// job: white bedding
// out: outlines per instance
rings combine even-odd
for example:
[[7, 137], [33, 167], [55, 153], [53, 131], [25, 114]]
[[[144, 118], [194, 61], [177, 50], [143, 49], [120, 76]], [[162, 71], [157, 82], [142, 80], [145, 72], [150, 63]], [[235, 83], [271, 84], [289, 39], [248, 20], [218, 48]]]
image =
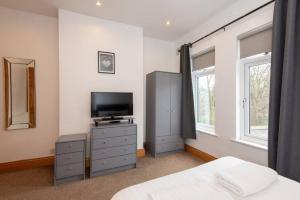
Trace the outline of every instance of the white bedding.
[[225, 157], [219, 159], [197, 167], [177, 173], [162, 177], [152, 180], [136, 185], [126, 188], [120, 191], [113, 196], [112, 200], [150, 200], [150, 194], [166, 189], [169, 190], [185, 182], [194, 181], [199, 181], [203, 180], [229, 193], [234, 199], [253, 200], [300, 200], [300, 183], [291, 180], [283, 177], [279, 176], [278, 180], [266, 189], [258, 193], [242, 198], [236, 196], [218, 184], [217, 183], [215, 177], [217, 171], [243, 163], [245, 161], [232, 157]]
[[218, 200], [233, 200], [232, 196], [227, 192], [209, 184], [207, 182], [201, 181], [193, 181], [189, 182], [185, 182], [180, 185], [176, 187], [174, 187], [168, 190], [166, 189], [156, 192], [150, 194], [149, 196], [151, 200], [197, 200], [201, 199]]

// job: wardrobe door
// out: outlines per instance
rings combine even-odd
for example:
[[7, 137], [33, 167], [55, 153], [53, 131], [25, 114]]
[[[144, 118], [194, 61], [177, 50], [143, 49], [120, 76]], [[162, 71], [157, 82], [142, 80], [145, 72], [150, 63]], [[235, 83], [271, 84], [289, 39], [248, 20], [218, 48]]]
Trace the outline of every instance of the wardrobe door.
[[157, 73], [156, 76], [156, 99], [155, 103], [156, 115], [156, 136], [165, 136], [170, 135], [171, 130], [170, 129], [170, 98], [171, 94], [170, 85], [170, 75], [167, 73]]
[[171, 77], [171, 120], [171, 135], [180, 135], [181, 133], [181, 101], [182, 95], [181, 97], [182, 90], [181, 92], [182, 86], [182, 78], [181, 74], [172, 74]]

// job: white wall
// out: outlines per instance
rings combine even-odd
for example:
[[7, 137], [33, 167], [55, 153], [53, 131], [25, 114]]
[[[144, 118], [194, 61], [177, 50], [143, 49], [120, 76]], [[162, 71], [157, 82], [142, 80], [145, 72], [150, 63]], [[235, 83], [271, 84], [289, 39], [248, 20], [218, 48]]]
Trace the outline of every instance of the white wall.
[[[1, 73], [0, 83], [0, 163], [5, 162], [27, 159], [49, 156], [54, 148], [54, 143], [58, 136], [58, 24], [56, 18], [48, 17], [43, 16], [0, 7], [0, 56], [1, 60], [0, 65], [0, 75]], [[4, 105], [3, 66], [3, 61], [2, 57], [9, 57], [35, 59], [36, 67], [36, 128], [6, 131], [4, 123]]]
[[[237, 85], [236, 81], [238, 53], [238, 42], [237, 37], [242, 34], [258, 27], [269, 23], [272, 21], [273, 9], [273, 4], [262, 10], [253, 14], [237, 23], [228, 27], [226, 31], [221, 31], [208, 38], [194, 45], [192, 49], [192, 54], [196, 54], [215, 45], [216, 52], [215, 61], [216, 68], [215, 72], [216, 80], [216, 136], [213, 136], [198, 132], [197, 140], [188, 140], [187, 144], [197, 148], [217, 157], [220, 157], [230, 155], [265, 165], [267, 164], [267, 151], [232, 141], [236, 136], [236, 129], [238, 121], [236, 114], [236, 97]], [[187, 43], [208, 33], [215, 28], [226, 23], [231, 17], [236, 15], [239, 16], [243, 13], [245, 13], [245, 8], [248, 4], [244, 1], [239, 1], [238, 3], [213, 18], [213, 19], [202, 26], [197, 28], [193, 31], [177, 41], [177, 44]], [[252, 9], [263, 3], [254, 6], [253, 2], [257, 3], [260, 1], [248, 1], [251, 5], [248, 9]], [[240, 10], [240, 14], [235, 13]]]
[[161, 40], [156, 39], [148, 37], [144, 37], [144, 78], [146, 78], [146, 74], [150, 73], [154, 71], [164, 71], [177, 72], [180, 70], [179, 69], [176, 62], [176, 46], [175, 42], [172, 42]]
[[[137, 119], [138, 127], [138, 148], [142, 148], [144, 127], [145, 77], [147, 73], [155, 70], [179, 72], [178, 56], [175, 47], [194, 40], [250, 10], [256, 8], [268, 0], [257, 0], [247, 1], [241, 0], [236, 3], [184, 36], [174, 43], [145, 37], [143, 40], [143, 33], [141, 28], [82, 15], [63, 10], [59, 11], [59, 48], [58, 44], [58, 28], [57, 19], [0, 7], [0, 57], [8, 56], [24, 58], [32, 58], [36, 60], [37, 107], [37, 128], [24, 130], [4, 131], [4, 121], [0, 119], [0, 163], [5, 162], [46, 156], [50, 155], [59, 132], [65, 134], [84, 132], [89, 132], [90, 114], [90, 91], [122, 91], [134, 93], [134, 114]], [[192, 53], [196, 53], [214, 45], [216, 49], [216, 110], [217, 120], [216, 129], [217, 137], [199, 133], [196, 141], [190, 140], [186, 143], [218, 157], [232, 155], [266, 165], [267, 151], [235, 143], [230, 140], [236, 136], [236, 101], [235, 97], [236, 83], [237, 36], [272, 20], [272, 8], [269, 7], [228, 28], [226, 32], [222, 31], [194, 46]], [[97, 74], [97, 50], [116, 52], [116, 75]], [[4, 96], [0, 100], [0, 113], [4, 113]], [[2, 80], [0, 82], [0, 94], [4, 93]], [[58, 68], [58, 48], [59, 52], [60, 65]], [[4, 68], [0, 67], [0, 75]]]
[[[172, 42], [161, 40], [156, 39], [148, 37], [144, 37], [144, 51], [144, 75], [143, 79], [144, 83], [144, 111], [145, 109], [144, 118], [144, 124], [146, 124], [146, 75], [154, 71], [162, 71], [175, 72], [179, 72], [179, 70], [178, 66], [176, 62], [176, 46], [175, 42]], [[146, 138], [145, 133], [146, 135], [145, 127], [144, 128], [144, 142]]]
[[[91, 121], [90, 114], [90, 92], [95, 91], [133, 92], [134, 110], [134, 116], [138, 125], [138, 149], [143, 148], [143, 115], [144, 111], [143, 102], [143, 33], [142, 28], [132, 26], [87, 16], [59, 9], [59, 59], [60, 63], [59, 68], [60, 75], [59, 80], [60, 95], [59, 99], [60, 113], [59, 111], [60, 124], [59, 128], [60, 134], [66, 134], [88, 132]], [[114, 52], [116, 56], [116, 74], [99, 74], [97, 71], [97, 51], [101, 51]]]

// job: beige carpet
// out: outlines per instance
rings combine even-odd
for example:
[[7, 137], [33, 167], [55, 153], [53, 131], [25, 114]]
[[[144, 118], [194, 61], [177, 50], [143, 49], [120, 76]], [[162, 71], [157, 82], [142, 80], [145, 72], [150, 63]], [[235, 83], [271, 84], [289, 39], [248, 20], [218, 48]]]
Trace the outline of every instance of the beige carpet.
[[129, 186], [144, 182], [152, 179], [190, 168], [197, 166], [203, 163], [202, 161], [185, 152], [181, 152], [179, 153], [165, 155], [155, 158], [147, 156], [138, 160], [138, 165], [136, 169], [129, 170], [104, 176], [97, 177], [90, 179], [68, 183], [57, 186], [53, 186], [53, 172], [52, 168], [47, 167], [0, 174], [0, 200], [62, 200], [110, 200], [113, 195], [118, 191]]

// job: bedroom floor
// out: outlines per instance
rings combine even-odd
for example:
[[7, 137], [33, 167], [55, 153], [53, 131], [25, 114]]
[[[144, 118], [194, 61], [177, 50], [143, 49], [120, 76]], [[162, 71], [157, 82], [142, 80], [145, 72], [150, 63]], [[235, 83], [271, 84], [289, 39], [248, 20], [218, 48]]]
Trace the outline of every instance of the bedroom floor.
[[73, 182], [57, 186], [52, 186], [53, 180], [53, 170], [49, 167], [40, 168], [0, 174], [0, 200], [15, 200], [19, 199], [26, 200], [58, 200], [62, 199], [67, 200], [110, 200], [113, 195], [118, 191], [129, 186], [133, 185], [166, 175], [194, 167], [204, 163], [204, 162], [185, 152], [180, 152], [172, 154], [165, 155], [155, 158], [147, 156], [138, 160], [138, 165], [136, 169], [129, 170], [117, 173], [85, 180], [86, 181], [81, 181]]

